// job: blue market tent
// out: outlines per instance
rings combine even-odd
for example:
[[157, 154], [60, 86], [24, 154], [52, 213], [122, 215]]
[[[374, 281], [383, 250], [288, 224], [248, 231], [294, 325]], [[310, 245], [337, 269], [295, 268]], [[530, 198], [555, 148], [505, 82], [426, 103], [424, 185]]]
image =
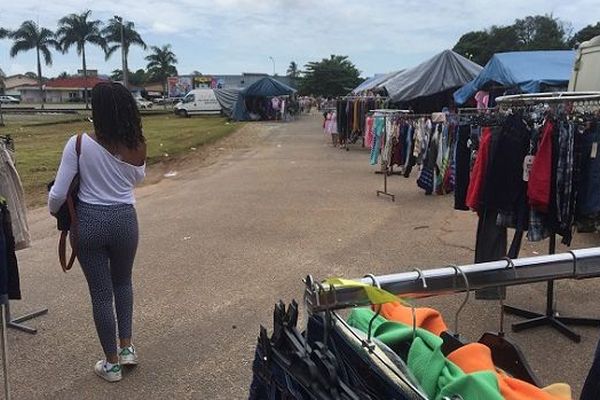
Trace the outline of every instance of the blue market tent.
[[457, 104], [464, 104], [475, 95], [477, 91], [484, 89], [493, 84], [524, 93], [535, 93], [543, 91], [545, 86], [556, 87], [567, 87], [572, 72], [575, 54], [573, 50], [557, 50], [555, 51], [526, 51], [498, 53], [493, 56], [476, 78], [459, 89], [454, 94], [454, 99]]
[[290, 95], [297, 91], [291, 87], [280, 82], [270, 77], [266, 77], [243, 89], [239, 93], [236, 101], [231, 111], [231, 118], [238, 121], [245, 121], [251, 119], [246, 106], [246, 98], [251, 97], [272, 97]]

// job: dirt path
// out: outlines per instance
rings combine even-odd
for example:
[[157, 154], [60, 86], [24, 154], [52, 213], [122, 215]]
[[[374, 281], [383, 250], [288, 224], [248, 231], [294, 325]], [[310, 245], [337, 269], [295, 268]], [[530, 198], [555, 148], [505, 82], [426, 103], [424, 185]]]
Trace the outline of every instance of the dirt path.
[[[452, 211], [452, 198], [423, 196], [412, 179], [392, 177], [389, 189], [397, 195], [397, 203], [374, 196], [382, 183], [380, 177], [373, 175], [364, 150], [341, 151], [330, 147], [319, 129], [319, 119], [314, 115], [290, 124], [252, 124], [221, 142], [207, 157], [190, 157], [156, 172], [150, 179], [161, 182], [143, 187], [138, 192], [138, 210], [141, 227], [141, 242], [135, 269], [135, 338], [143, 363], [127, 375], [124, 382], [114, 385], [106, 384], [93, 375], [91, 368], [100, 355], [85, 282], [79, 268], [64, 276], [55, 259], [56, 232], [44, 209], [33, 211], [30, 219], [34, 240], [33, 247], [19, 253], [25, 301], [14, 303], [14, 315], [45, 304], [51, 312], [33, 323], [41, 330], [35, 337], [11, 331], [9, 336], [14, 399], [104, 399], [111, 398], [152, 399], [242, 399], [247, 396], [255, 341], [260, 323], [271, 329], [272, 305], [278, 300], [302, 299], [302, 278], [309, 273], [321, 279], [330, 276], [358, 277], [367, 273], [381, 273], [472, 261], [476, 221], [472, 214]], [[509, 335], [520, 343], [544, 383], [569, 382], [577, 391], [588, 367], [599, 332], [593, 329], [578, 329], [585, 337], [579, 346], [547, 329]], [[600, 315], [596, 297], [598, 282], [592, 280], [579, 282], [558, 282], [559, 307], [566, 313]], [[485, 331], [498, 329], [498, 303], [472, 301], [461, 319], [462, 334], [475, 340]], [[510, 304], [543, 308], [544, 285], [533, 285], [510, 289]], [[462, 296], [428, 299], [427, 303], [445, 312], [450, 322]], [[522, 256], [544, 251], [544, 245], [525, 245]], [[577, 236], [574, 242], [582, 248], [596, 238]], [[171, 169], [178, 172], [175, 177], [158, 179]]]

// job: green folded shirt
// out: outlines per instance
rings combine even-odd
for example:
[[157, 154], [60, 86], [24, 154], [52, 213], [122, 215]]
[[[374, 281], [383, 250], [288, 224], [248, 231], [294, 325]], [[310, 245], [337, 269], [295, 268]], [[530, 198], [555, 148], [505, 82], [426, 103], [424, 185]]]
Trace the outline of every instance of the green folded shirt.
[[[459, 395], [464, 400], [503, 400], [496, 376], [493, 372], [487, 371], [465, 374], [458, 366], [446, 359], [441, 350], [443, 340], [431, 332], [418, 328], [414, 333], [414, 341], [412, 327], [398, 322], [389, 321], [379, 315], [372, 324], [372, 335], [392, 348], [399, 348], [402, 344], [411, 346], [408, 353], [407, 365], [419, 382], [423, 390], [431, 400], [440, 400], [445, 396]], [[371, 309], [359, 308], [353, 310], [348, 320], [349, 325], [366, 333], [368, 329], [368, 324], [375, 314]]]

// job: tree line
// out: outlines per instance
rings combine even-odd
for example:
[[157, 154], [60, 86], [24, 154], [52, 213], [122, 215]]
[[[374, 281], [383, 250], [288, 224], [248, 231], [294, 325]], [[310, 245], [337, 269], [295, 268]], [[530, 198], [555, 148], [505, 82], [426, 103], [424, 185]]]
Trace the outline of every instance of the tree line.
[[[86, 47], [91, 45], [101, 48], [107, 61], [119, 48], [122, 53], [122, 62], [125, 67], [125, 71], [129, 71], [127, 60], [130, 48], [136, 45], [147, 51], [148, 47], [136, 29], [133, 21], [126, 21], [116, 16], [105, 22], [91, 18], [92, 10], [87, 10], [79, 14], [74, 13], [61, 18], [55, 31], [46, 28], [31, 20], [25, 21], [15, 30], [0, 28], [0, 39], [12, 39], [13, 43], [10, 52], [10, 57], [16, 57], [19, 53], [32, 50], [36, 51], [37, 69], [37, 79], [44, 103], [42, 65], [51, 66], [53, 61], [52, 49], [64, 54], [74, 48], [82, 61], [82, 72], [87, 83]], [[169, 44], [161, 46], [150, 46], [151, 53], [145, 57], [148, 70], [144, 78], [162, 82], [166, 93], [166, 78], [177, 74], [176, 66], [177, 59]], [[88, 92], [84, 89], [84, 101], [88, 109]], [[124, 79], [122, 69], [120, 75], [121, 80], [128, 81]], [[113, 71], [113, 77], [118, 71]]]
[[[495, 53], [510, 51], [541, 50], [558, 50], [575, 48], [579, 43], [600, 35], [600, 22], [589, 25], [573, 34], [569, 23], [563, 21], [551, 15], [537, 15], [515, 20], [513, 24], [505, 26], [493, 26], [484, 30], [468, 32], [461, 36], [452, 50], [483, 66]], [[296, 62], [292, 61], [287, 70], [287, 74], [298, 86], [300, 93], [329, 97], [333, 97], [346, 94], [361, 83], [360, 72], [347, 56], [332, 55], [328, 58], [307, 63], [304, 70], [300, 70]]]
[[503, 26], [494, 25], [484, 30], [474, 31], [463, 34], [454, 47], [454, 51], [483, 66], [490, 60], [494, 53], [512, 51], [541, 50], [561, 50], [575, 48], [577, 44], [590, 39], [600, 34], [600, 21], [594, 25], [589, 25], [574, 34], [570, 24], [551, 15], [536, 15], [514, 20], [514, 24]]

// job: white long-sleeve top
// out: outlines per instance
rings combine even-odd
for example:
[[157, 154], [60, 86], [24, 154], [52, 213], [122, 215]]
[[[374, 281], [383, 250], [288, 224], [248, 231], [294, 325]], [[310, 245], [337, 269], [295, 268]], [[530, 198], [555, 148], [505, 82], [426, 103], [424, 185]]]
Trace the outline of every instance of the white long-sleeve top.
[[[136, 166], [120, 160], [84, 132], [81, 142], [81, 151], [79, 160], [80, 180], [80, 187], [78, 197], [80, 201], [91, 204], [101, 205], [134, 204], [135, 200], [133, 190], [136, 185], [142, 181], [145, 176], [145, 164], [141, 166]], [[55, 182], [50, 191], [49, 195], [48, 206], [51, 213], [56, 213], [65, 202], [70, 184], [77, 172], [77, 163], [76, 142], [77, 136], [72, 136], [65, 146]]]

